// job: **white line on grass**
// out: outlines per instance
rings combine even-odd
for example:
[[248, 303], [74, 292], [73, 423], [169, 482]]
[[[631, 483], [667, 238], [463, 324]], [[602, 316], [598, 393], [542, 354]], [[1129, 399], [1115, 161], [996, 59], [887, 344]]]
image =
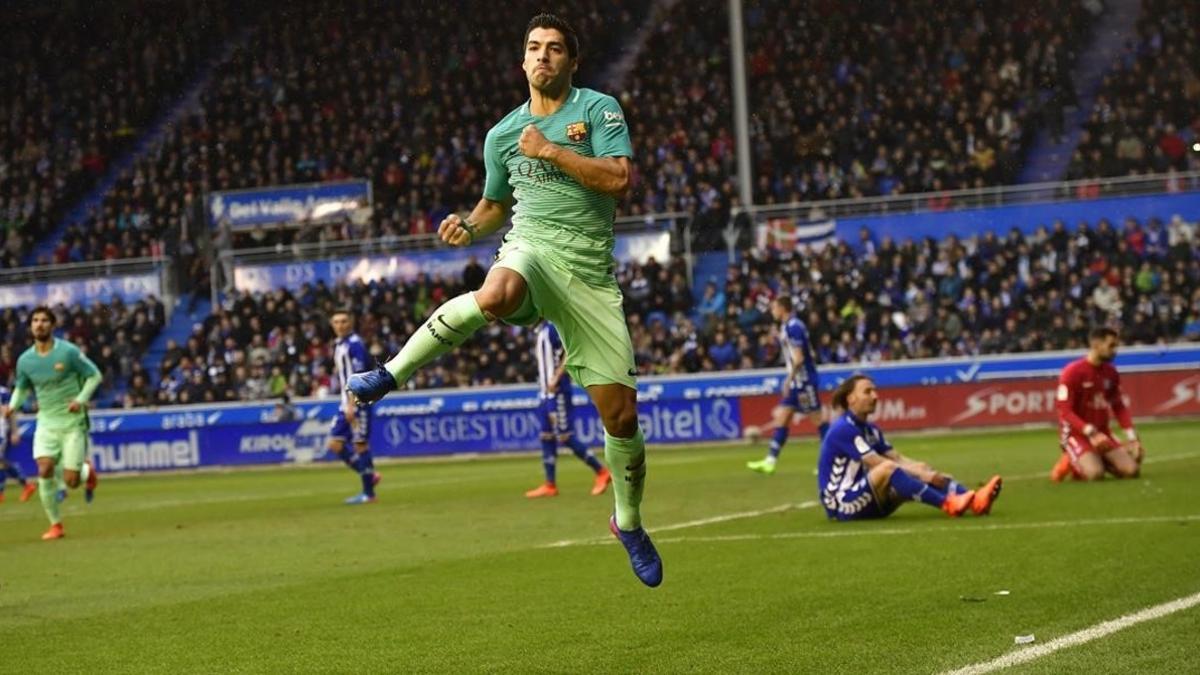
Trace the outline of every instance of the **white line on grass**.
[[685, 536], [661, 539], [657, 543], [708, 542], [736, 542], [741, 541], [872, 536], [887, 536], [949, 532], [973, 532], [1007, 530], [1048, 529], [1068, 527], [1175, 522], [1190, 522], [1200, 520], [1200, 514], [1175, 516], [1136, 517], [1047, 521], [1020, 523], [1005, 523], [979, 526], [973, 525], [867, 529], [857, 529], [852, 526], [848, 529], [757, 534], [696, 536]]
[[[1143, 464], [1153, 464], [1165, 462], [1185, 460], [1200, 457], [1200, 451], [1168, 455], [1150, 455], [1143, 460]], [[1035, 479], [1049, 480], [1049, 470], [1034, 474], [1026, 474], [1002, 478], [1006, 482], [1014, 481], [1037, 480]]]
[[1051, 654], [1059, 650], [1083, 644], [1106, 636], [1141, 623], [1161, 618], [1200, 605], [1200, 592], [1195, 594], [1143, 609], [1137, 612], [1097, 624], [1039, 645], [1016, 650], [990, 661], [970, 665], [953, 671], [949, 671], [944, 675], [979, 675], [1029, 662]]
[[[818, 503], [814, 501], [807, 501], [801, 503], [785, 504], [765, 509], [725, 514], [652, 528], [648, 528], [649, 532], [656, 534], [663, 532], [690, 528], [749, 518], [795, 510], [811, 508]], [[538, 548], [555, 548], [608, 543], [612, 538], [602, 538], [591, 537], [580, 539], [562, 540], [539, 546]]]
[[[1159, 523], [1200, 521], [1200, 513], [1175, 516], [1129, 517], [1119, 518], [1045, 521], [1019, 523], [1002, 523], [987, 525], [977, 525], [860, 529], [853, 526], [844, 526], [840, 529], [788, 532], [768, 534], [744, 534], [697, 536], [680, 536], [655, 539], [657, 544], [678, 543], [713, 543], [793, 539], [815, 539], [872, 536], [891, 536], [915, 534], [973, 532], [1008, 530], [1049, 529], [1069, 527]], [[771, 509], [719, 516], [701, 521], [692, 521], [649, 530], [653, 533], [775, 513], [815, 506], [817, 502], [805, 502], [800, 504], [779, 506]], [[536, 548], [553, 548], [600, 545], [616, 543], [611, 537], [564, 540], [540, 546]]]

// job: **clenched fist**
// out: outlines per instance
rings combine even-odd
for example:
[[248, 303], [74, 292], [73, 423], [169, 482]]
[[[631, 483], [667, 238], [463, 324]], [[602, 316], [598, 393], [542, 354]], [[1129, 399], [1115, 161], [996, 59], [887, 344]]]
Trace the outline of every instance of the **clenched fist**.
[[441, 240], [451, 246], [460, 247], [469, 245], [473, 242], [474, 236], [469, 229], [470, 226], [465, 223], [461, 217], [456, 214], [451, 214], [442, 220], [438, 228], [438, 235]]
[[554, 147], [534, 124], [529, 124], [523, 130], [519, 142], [519, 150], [525, 156], [530, 158], [541, 159], [546, 158], [548, 151]]

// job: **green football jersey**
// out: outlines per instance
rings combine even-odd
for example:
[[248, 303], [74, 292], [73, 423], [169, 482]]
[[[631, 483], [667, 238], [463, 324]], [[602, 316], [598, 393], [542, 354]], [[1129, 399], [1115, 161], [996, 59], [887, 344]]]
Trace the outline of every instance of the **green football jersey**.
[[514, 198], [512, 229], [506, 237], [528, 243], [540, 253], [589, 283], [604, 283], [611, 278], [613, 261], [615, 198], [586, 188], [549, 161], [525, 157], [519, 150], [519, 139], [526, 125], [534, 124], [549, 141], [587, 157], [632, 157], [632, 146], [622, 110], [613, 97], [589, 89], [572, 87], [565, 103], [553, 114], [541, 117], [532, 115], [528, 101], [505, 117], [487, 133], [484, 149], [486, 175], [484, 198], [499, 202]]
[[17, 361], [15, 386], [27, 392], [32, 389], [38, 400], [37, 424], [40, 428], [53, 429], [62, 429], [78, 426], [89, 427], [86, 405], [77, 413], [72, 413], [67, 409], [70, 401], [78, 398], [86, 380], [101, 375], [97, 366], [73, 344], [66, 340], [55, 338], [53, 348], [45, 355], [38, 354], [35, 345], [24, 351]]

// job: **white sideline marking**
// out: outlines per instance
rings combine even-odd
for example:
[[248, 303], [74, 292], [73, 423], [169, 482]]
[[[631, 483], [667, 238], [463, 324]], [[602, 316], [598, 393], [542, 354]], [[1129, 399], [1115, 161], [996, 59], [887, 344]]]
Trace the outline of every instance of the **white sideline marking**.
[[[1200, 457], [1200, 451], [1168, 455], [1152, 455], [1147, 457], [1143, 460], [1143, 464], [1154, 464], [1164, 462], [1185, 460]], [[1004, 482], [1032, 480], [1041, 479], [1049, 481], [1049, 469], [1042, 472], [1034, 474], [1026, 474], [1003, 478]]]
[[[648, 532], [655, 534], [663, 532], [696, 527], [742, 519], [751, 518], [794, 510], [806, 509], [816, 506], [817, 501], [808, 501], [800, 503], [791, 503], [765, 509], [725, 514], [652, 528], [648, 528]], [[592, 545], [608, 543], [614, 541], [611, 537], [591, 538], [563, 540], [542, 545], [537, 548], [555, 548], [585, 545]]]
[[1200, 605], [1200, 592], [1157, 605], [1065, 635], [1040, 645], [1019, 649], [987, 662], [978, 663], [945, 673], [944, 675], [979, 675], [1025, 663], [1051, 654], [1059, 650], [1083, 644], [1106, 636], [1141, 623], [1161, 618]]
[[[1200, 513], [1176, 516], [1129, 517], [1121, 518], [1066, 520], [1019, 523], [1005, 523], [977, 526], [976, 525], [867, 529], [845, 529], [775, 533], [771, 534], [745, 534], [698, 536], [681, 536], [658, 539], [655, 543], [709, 543], [797, 539], [815, 539], [872, 536], [888, 536], [950, 532], [976, 532], [1006, 530], [1047, 529], [1095, 525], [1110, 525], [1182, 522], [1200, 521]], [[612, 538], [564, 540], [540, 548], [606, 544], [614, 542]], [[759, 515], [786, 509], [778, 507], [771, 510], [752, 513]], [[807, 502], [795, 506], [799, 508], [813, 503]]]

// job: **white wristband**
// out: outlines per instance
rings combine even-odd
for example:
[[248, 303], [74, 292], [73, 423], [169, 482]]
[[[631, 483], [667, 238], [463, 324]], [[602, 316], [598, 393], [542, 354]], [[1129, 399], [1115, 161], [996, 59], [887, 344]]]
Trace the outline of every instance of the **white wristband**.
[[1083, 431], [1084, 435], [1093, 435], [1096, 431], [1096, 427], [1090, 423], [1084, 426]]
[[1131, 427], [1123, 430], [1126, 437], [1128, 441], [1133, 441], [1137, 440], [1137, 436], [1135, 430]]

